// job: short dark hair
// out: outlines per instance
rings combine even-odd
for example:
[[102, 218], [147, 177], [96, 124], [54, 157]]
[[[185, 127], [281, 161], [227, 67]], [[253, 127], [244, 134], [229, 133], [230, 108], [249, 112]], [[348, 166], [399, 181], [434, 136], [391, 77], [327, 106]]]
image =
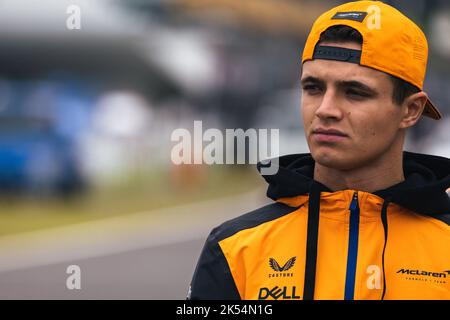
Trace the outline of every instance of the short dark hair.
[[[337, 25], [329, 28], [322, 33], [320, 37], [319, 42], [338, 42], [336, 43], [345, 42], [352, 42], [357, 43], [361, 45], [363, 44], [363, 38], [359, 31], [351, 27], [343, 25]], [[406, 98], [413, 94], [421, 91], [420, 89], [410, 83], [392, 75], [389, 75], [392, 81], [393, 85], [393, 93], [392, 98], [394, 103], [398, 105], [402, 104]]]

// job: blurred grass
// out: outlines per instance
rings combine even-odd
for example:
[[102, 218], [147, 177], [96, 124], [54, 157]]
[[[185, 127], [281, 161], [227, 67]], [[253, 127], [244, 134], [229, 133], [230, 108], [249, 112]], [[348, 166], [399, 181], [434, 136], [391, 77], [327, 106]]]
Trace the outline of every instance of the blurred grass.
[[165, 170], [156, 170], [139, 173], [121, 180], [108, 186], [91, 188], [83, 193], [69, 198], [46, 198], [16, 197], [0, 198], [0, 236], [78, 223], [120, 215], [124, 215], [138, 212], [149, 211], [160, 208], [179, 205], [237, 194], [254, 190], [263, 185], [263, 181], [258, 175], [255, 168], [237, 167], [230, 168], [220, 167], [203, 167], [191, 171], [193, 167], [181, 169], [176, 173]]

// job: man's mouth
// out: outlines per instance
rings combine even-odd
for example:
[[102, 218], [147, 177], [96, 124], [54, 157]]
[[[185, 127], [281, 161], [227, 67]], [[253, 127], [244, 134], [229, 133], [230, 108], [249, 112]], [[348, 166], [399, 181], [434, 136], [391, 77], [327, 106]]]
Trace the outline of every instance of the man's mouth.
[[341, 141], [346, 138], [348, 138], [348, 135], [344, 133], [343, 132], [333, 128], [317, 128], [312, 131], [312, 139], [318, 142], [337, 142]]

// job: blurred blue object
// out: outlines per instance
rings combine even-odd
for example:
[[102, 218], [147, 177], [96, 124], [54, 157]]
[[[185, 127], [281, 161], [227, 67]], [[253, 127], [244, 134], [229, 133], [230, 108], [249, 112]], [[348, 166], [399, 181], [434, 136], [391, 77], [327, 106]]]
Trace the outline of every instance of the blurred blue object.
[[30, 193], [36, 195], [67, 195], [82, 190], [85, 184], [79, 165], [76, 146], [80, 135], [89, 123], [89, 99], [79, 90], [74, 90], [72, 85], [69, 86], [70, 90], [60, 83], [37, 81], [1, 81], [0, 86], [0, 95], [3, 99], [0, 109], [0, 191], [4, 193]]

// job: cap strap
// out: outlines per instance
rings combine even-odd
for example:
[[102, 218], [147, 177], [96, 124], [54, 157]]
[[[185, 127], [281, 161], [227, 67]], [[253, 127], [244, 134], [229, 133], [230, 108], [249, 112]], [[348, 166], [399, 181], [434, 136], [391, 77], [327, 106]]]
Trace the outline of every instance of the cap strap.
[[315, 48], [313, 55], [313, 59], [319, 59], [332, 60], [349, 62], [353, 63], [360, 64], [361, 55], [361, 51], [357, 50], [339, 47], [327, 46], [319, 46], [318, 44]]

